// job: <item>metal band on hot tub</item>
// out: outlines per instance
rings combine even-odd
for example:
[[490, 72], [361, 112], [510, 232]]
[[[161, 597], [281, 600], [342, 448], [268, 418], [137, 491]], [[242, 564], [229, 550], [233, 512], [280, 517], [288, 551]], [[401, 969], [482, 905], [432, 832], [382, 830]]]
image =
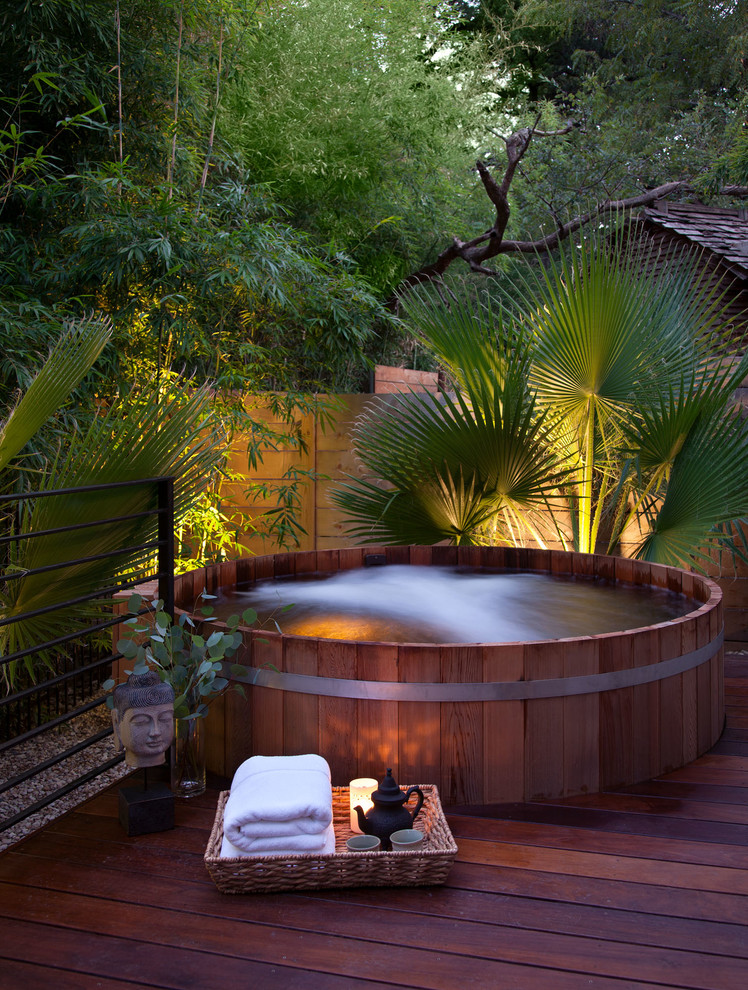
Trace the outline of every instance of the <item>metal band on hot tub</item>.
[[[711, 659], [722, 648], [724, 635], [722, 630], [710, 643], [694, 651], [650, 665], [596, 674], [529, 681], [497, 682], [395, 682], [332, 678], [249, 667], [247, 675], [233, 678], [257, 686], [306, 694], [367, 700], [441, 702], [460, 702], [549, 698], [609, 691], [664, 679], [692, 669]], [[227, 677], [230, 665], [224, 664]]]

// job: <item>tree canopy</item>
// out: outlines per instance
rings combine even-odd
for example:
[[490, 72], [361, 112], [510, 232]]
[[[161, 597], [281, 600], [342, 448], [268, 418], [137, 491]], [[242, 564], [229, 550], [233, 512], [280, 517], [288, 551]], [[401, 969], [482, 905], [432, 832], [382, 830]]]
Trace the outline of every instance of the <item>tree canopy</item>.
[[350, 259], [377, 291], [385, 293], [475, 208], [469, 148], [476, 129], [482, 129], [480, 95], [487, 82], [482, 75], [485, 49], [479, 38], [455, 48], [450, 41], [450, 28], [439, 17], [440, 4], [427, 0], [399, 0], [373, 5], [354, 0], [309, 0], [303, 3], [264, 4], [254, 36], [243, 48], [226, 102], [225, 119], [254, 179], [271, 186], [296, 226], [310, 233], [331, 258]]
[[[712, 195], [726, 184], [742, 184], [747, 173], [743, 98], [748, 22], [745, 4], [702, 0], [450, 0], [393, 0], [372, 6], [357, 0], [220, 0], [134, 1], [122, 8], [118, 0], [9, 0], [0, 16], [2, 139], [0, 146], [0, 231], [5, 365], [0, 384], [6, 391], [27, 380], [25, 351], [42, 358], [60, 313], [98, 304], [116, 319], [107, 375], [131, 376], [133, 360], [222, 380], [234, 387], [251, 378], [256, 386], [354, 388], [365, 383], [367, 359], [379, 358], [390, 335], [379, 307], [401, 280], [433, 263], [444, 250], [486, 235], [494, 225], [493, 197], [511, 169], [502, 239], [533, 244], [601, 201], [621, 201], [663, 185], [681, 195]], [[22, 321], [23, 345], [13, 329]]]
[[[236, 47], [253, 24], [243, 4], [177, 0], [157, 5], [136, 2], [121, 12], [118, 0], [77, 0], [33, 6], [19, 1], [8, 6], [0, 21], [4, 125], [0, 164], [4, 191], [0, 219], [7, 354], [35, 353], [28, 340], [36, 340], [40, 358], [59, 313], [95, 306], [114, 317], [115, 331], [107, 373], [111, 381], [132, 380], [147, 367], [215, 380], [226, 387], [336, 387], [361, 374], [364, 345], [379, 309], [366, 284], [317, 253], [303, 233], [290, 226], [270, 190], [249, 176], [214, 124]], [[6, 365], [7, 389], [23, 382], [25, 360]]]
[[473, 168], [485, 192], [483, 222], [479, 227], [470, 219], [454, 229], [428, 261], [405, 279], [400, 291], [425, 280], [441, 277], [454, 260], [463, 259], [473, 271], [492, 271], [484, 263], [502, 253], [546, 251], [595, 217], [643, 205], [660, 197], [697, 198], [745, 196], [746, 159], [744, 80], [748, 55], [748, 10], [739, 3], [714, 4], [700, 0], [621, 2], [617, 0], [487, 0], [483, 4], [457, 0], [451, 6], [467, 31], [481, 31], [489, 41], [490, 58], [485, 69], [494, 83]]

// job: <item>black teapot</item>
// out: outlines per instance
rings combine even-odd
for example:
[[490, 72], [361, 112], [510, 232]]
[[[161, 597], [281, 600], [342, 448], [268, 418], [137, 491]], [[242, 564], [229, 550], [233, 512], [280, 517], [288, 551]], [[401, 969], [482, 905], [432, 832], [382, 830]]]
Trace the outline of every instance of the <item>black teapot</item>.
[[[380, 840], [382, 849], [388, 850], [392, 847], [389, 838], [394, 831], [412, 828], [414, 820], [423, 805], [424, 795], [419, 787], [413, 786], [404, 792], [398, 786], [392, 776], [392, 770], [388, 767], [385, 777], [371, 796], [373, 806], [365, 815], [362, 807], [358, 804], [353, 810], [357, 813], [359, 826], [364, 834], [377, 836]], [[416, 808], [412, 813], [404, 806], [414, 792], [417, 796]]]

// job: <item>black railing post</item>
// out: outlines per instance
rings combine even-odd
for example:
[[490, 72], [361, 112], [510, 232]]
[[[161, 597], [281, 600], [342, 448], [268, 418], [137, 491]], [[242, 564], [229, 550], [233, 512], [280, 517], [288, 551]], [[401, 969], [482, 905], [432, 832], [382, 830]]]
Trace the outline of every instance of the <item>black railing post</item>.
[[174, 478], [162, 478], [157, 482], [158, 498], [158, 542], [159, 598], [163, 600], [165, 612], [173, 619], [175, 606], [174, 597]]

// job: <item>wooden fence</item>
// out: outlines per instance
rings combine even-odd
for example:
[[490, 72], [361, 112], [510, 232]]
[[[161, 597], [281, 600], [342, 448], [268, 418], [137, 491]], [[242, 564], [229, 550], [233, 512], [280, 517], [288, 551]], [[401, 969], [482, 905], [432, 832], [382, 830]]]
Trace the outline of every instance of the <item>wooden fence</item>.
[[[303, 479], [300, 484], [300, 502], [297, 516], [305, 531], [300, 535], [299, 550], [334, 549], [351, 543], [344, 535], [342, 514], [328, 500], [329, 489], [348, 474], [360, 477], [366, 476], [362, 466], [353, 453], [351, 435], [352, 424], [372, 397], [367, 394], [348, 394], [334, 396], [338, 408], [334, 415], [334, 425], [326, 429], [312, 414], [301, 414], [298, 418], [306, 449], [303, 453], [291, 444], [264, 451], [262, 461], [256, 470], [249, 469], [247, 453], [248, 438], [237, 438], [233, 446], [230, 469], [250, 483], [277, 486], [283, 485], [286, 472], [293, 467], [313, 472], [317, 480]], [[247, 483], [236, 481], [225, 485], [224, 490], [236, 506], [255, 518], [278, 505], [278, 500], [270, 495], [266, 498], [254, 500], [246, 494]], [[259, 399], [247, 399], [254, 418], [281, 432], [289, 428]], [[276, 542], [249, 532], [242, 541], [249, 551], [259, 554], [272, 552], [278, 548]]]

